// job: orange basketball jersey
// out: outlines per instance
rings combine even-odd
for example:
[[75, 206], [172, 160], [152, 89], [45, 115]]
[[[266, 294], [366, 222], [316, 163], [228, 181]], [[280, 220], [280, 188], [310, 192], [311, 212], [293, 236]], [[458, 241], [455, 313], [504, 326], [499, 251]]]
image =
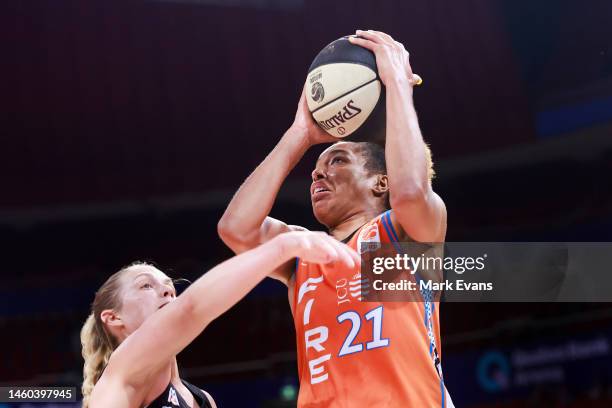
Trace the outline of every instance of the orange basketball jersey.
[[[323, 407], [359, 408], [386, 407], [451, 408], [452, 404], [444, 385], [439, 355], [440, 347], [438, 303], [430, 301], [414, 302], [361, 302], [362, 279], [359, 267], [349, 269], [343, 266], [310, 264], [297, 259], [293, 300], [298, 353], [298, 365], [300, 384], [298, 408]], [[398, 242], [398, 236], [391, 223], [390, 210], [360, 228], [347, 243], [357, 251], [363, 242], [372, 245]]]

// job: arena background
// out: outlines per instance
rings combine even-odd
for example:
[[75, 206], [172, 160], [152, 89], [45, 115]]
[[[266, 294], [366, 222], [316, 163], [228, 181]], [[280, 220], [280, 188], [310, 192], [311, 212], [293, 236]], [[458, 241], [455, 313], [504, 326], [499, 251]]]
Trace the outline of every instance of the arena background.
[[[231, 254], [218, 238], [215, 225], [234, 191], [290, 125], [309, 62], [324, 45], [359, 28], [385, 30], [408, 47], [413, 68], [426, 82], [414, 92], [423, 135], [433, 150], [437, 173], [434, 188], [447, 202], [449, 241], [612, 241], [612, 3], [605, 1], [418, 0], [350, 1], [270, 0], [194, 1], [3, 1], [0, 5], [0, 237], [2, 281], [0, 288], [0, 385], [80, 385], [82, 365], [78, 333], [96, 289], [113, 271], [134, 260], [150, 260], [173, 276], [193, 279]], [[443, 304], [441, 308], [442, 359], [447, 386], [458, 407], [575, 407], [612, 405], [612, 305], [595, 303], [509, 304]], [[292, 407], [297, 389], [294, 330], [283, 286], [269, 279], [218, 320], [178, 357], [185, 378], [211, 392], [220, 407]], [[272, 214], [293, 224], [320, 229], [311, 213], [307, 187], [317, 148], [292, 173]]]

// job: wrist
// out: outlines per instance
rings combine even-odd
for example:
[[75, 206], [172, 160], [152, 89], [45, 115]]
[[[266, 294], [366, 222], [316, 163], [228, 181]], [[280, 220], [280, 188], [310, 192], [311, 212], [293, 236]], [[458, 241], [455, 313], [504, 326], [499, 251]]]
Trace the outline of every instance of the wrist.
[[298, 256], [296, 242], [295, 236], [294, 238], [291, 233], [282, 233], [274, 238], [275, 243], [274, 246], [275, 250], [275, 254], [280, 264], [282, 264], [289, 260], [294, 258]]
[[399, 76], [394, 76], [389, 80], [386, 81], [385, 85], [387, 89], [398, 90], [402, 91], [405, 90], [409, 91], [412, 94], [414, 84], [410, 81], [408, 77], [403, 75]]
[[387, 96], [394, 95], [398, 95], [405, 101], [402, 103], [413, 104], [413, 84], [406, 78], [394, 78], [385, 85], [386, 89]]
[[285, 133], [283, 137], [286, 141], [290, 143], [293, 147], [304, 153], [308, 150], [311, 146], [309, 135], [309, 130], [300, 126], [292, 125]]

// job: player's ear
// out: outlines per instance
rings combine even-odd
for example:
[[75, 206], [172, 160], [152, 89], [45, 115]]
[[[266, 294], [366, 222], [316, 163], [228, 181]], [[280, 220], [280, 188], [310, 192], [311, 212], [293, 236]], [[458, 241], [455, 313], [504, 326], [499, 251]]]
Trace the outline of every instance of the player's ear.
[[387, 175], [381, 174], [380, 174], [376, 176], [375, 183], [373, 189], [374, 194], [377, 196], [382, 196], [387, 193], [389, 188], [388, 185], [388, 179]]
[[122, 319], [121, 318], [114, 310], [110, 309], [107, 309], [102, 311], [100, 315], [102, 322], [106, 325], [110, 327], [119, 327], [123, 325]]

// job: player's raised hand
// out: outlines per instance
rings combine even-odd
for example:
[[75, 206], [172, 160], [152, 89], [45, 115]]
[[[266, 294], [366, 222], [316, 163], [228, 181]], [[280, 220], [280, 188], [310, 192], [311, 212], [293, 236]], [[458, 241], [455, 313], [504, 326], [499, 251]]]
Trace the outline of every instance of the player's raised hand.
[[332, 143], [338, 140], [321, 129], [313, 119], [308, 107], [306, 99], [306, 94], [307, 90], [305, 85], [302, 91], [294, 121], [290, 129], [295, 134], [300, 137], [303, 137], [305, 142], [309, 145], [313, 145], [323, 143]]
[[350, 247], [338, 241], [324, 232], [296, 231], [282, 234], [278, 238], [282, 240], [283, 249], [293, 257], [298, 257], [305, 261], [313, 263], [326, 264], [334, 262], [341, 262], [351, 269], [360, 264], [360, 259], [357, 253]]
[[356, 36], [349, 37], [349, 41], [354, 44], [361, 46], [371, 51], [375, 54], [377, 66], [381, 80], [385, 86], [389, 86], [392, 81], [397, 80], [401, 83], [405, 83], [411, 86], [419, 85], [422, 81], [420, 77], [413, 73], [409, 60], [409, 53], [400, 42], [395, 41], [392, 37], [385, 33], [379, 31], [369, 30], [365, 31], [361, 30], [356, 30]]

